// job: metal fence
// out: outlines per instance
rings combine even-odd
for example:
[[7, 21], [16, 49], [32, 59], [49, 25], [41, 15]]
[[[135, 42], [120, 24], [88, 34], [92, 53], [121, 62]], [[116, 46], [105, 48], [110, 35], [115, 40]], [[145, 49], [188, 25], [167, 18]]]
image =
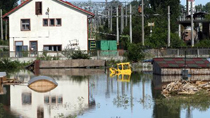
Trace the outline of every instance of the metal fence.
[[[210, 49], [206, 48], [190, 48], [186, 49], [147, 49], [145, 50], [146, 58], [163, 57], [184, 57], [185, 55], [185, 50], [186, 52], [186, 56], [189, 57], [210, 57]], [[30, 57], [33, 58], [42, 57], [45, 55], [58, 58], [67, 58], [67, 56], [70, 52], [72, 54], [73, 52], [58, 51], [58, 52], [32, 51], [24, 51], [20, 52], [10, 51], [3, 51], [5, 52], [0, 52], [0, 57], [20, 58]], [[123, 57], [126, 51], [124, 50], [94, 50], [92, 51], [81, 51], [84, 53], [89, 55], [90, 57], [98, 59], [103, 58], [116, 58]], [[137, 51], [136, 53], [138, 53]]]
[[[77, 52], [76, 50], [74, 51], [69, 52], [65, 51], [60, 51], [54, 52], [50, 51], [46, 52], [48, 51], [17, 51], [19, 52], [13, 51], [6, 51], [0, 52], [0, 57], [4, 57], [17, 58], [24, 58], [29, 57], [34, 58], [47, 56], [59, 58], [68, 58], [72, 53], [76, 53]], [[119, 57], [123, 56], [126, 51], [122, 50], [102, 50], [104, 51], [98, 50], [94, 50], [92, 51], [82, 51], [82, 53], [87, 54], [91, 57], [99, 58], [104, 57], [111, 57], [109, 58], [115, 57]]]
[[210, 55], [210, 49], [206, 48], [189, 48], [191, 49], [187, 48], [189, 49], [151, 49], [147, 51], [151, 52], [149, 53], [155, 57], [183, 57], [185, 56], [185, 52], [186, 52], [186, 56], [189, 57], [209, 57]]

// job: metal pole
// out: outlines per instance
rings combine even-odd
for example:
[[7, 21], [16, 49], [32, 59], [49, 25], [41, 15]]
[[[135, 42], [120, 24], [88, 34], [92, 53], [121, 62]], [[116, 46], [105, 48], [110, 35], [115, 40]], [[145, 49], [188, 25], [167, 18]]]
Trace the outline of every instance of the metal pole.
[[168, 6], [168, 47], [170, 47], [170, 6]]
[[142, 44], [144, 47], [144, 0], [142, 0]]
[[127, 11], [127, 4], [125, 4], [125, 10], [126, 14], [125, 12], [126, 17], [125, 22], [125, 26], [128, 26], [128, 18], [127, 14], [128, 16]]
[[191, 44], [193, 48], [194, 46], [194, 40], [193, 33], [194, 33], [193, 26], [194, 28], [193, 19], [193, 1], [191, 1]]
[[107, 7], [108, 11], [108, 17], [107, 15], [108, 21], [108, 28], [110, 28], [110, 9], [108, 8]]
[[123, 12], [124, 14], [123, 7], [124, 6], [121, 6], [121, 32], [120, 32], [122, 35], [124, 28], [124, 15]]
[[130, 3], [130, 43], [132, 43], [132, 7]]
[[[178, 28], [179, 33], [179, 37], [181, 40], [181, 24], [179, 24], [179, 30]], [[181, 18], [180, 16], [180, 20], [181, 22]]]
[[116, 23], [117, 35], [117, 42], [119, 45], [119, 18], [118, 7], [116, 7], [117, 14], [116, 19]]
[[1, 23], [1, 40], [3, 40], [3, 28], [2, 15], [2, 9], [0, 9], [0, 13]]
[[112, 31], [112, 5], [111, 7], [111, 19], [110, 23], [111, 27], [110, 25], [110, 31]]

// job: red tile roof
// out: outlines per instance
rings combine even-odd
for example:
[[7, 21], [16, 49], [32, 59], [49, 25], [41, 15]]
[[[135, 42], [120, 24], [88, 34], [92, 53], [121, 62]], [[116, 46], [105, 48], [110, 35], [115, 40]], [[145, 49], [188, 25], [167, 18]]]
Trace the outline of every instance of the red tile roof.
[[[183, 68], [185, 63], [185, 58], [154, 58], [153, 61], [158, 64], [161, 68]], [[206, 59], [208, 58], [187, 58], [186, 60], [186, 64], [188, 68], [210, 68], [210, 62]]]
[[[71, 7], [75, 9], [83, 12], [84, 13], [88, 14], [92, 16], [96, 16], [94, 14], [90, 12], [78, 7], [74, 5], [69, 2], [61, 0], [56, 0]], [[17, 10], [31, 1], [33, 0], [27, 0], [23, 2], [18, 6], [14, 8], [10, 11], [4, 15], [3, 16], [4, 19], [6, 17]]]
[[67, 1], [61, 0], [56, 0], [61, 2], [65, 4], [66, 4], [71, 7], [81, 11], [92, 16], [96, 16], [94, 14], [90, 12], [76, 6]]

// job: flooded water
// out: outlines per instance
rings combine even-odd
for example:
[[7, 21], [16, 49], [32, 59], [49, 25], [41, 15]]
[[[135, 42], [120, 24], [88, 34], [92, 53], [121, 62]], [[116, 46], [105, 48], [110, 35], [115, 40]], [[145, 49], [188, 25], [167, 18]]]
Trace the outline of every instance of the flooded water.
[[11, 118], [82, 118], [140, 118], [138, 117], [147, 118], [203, 118], [210, 117], [210, 113], [209, 100], [198, 102], [190, 102], [187, 104], [180, 102], [175, 103], [169, 100], [168, 103], [157, 103], [157, 100], [165, 99], [161, 94], [161, 87], [165, 82], [158, 76], [153, 76], [153, 74], [149, 72], [133, 72], [131, 76], [127, 75], [119, 75], [111, 78], [103, 69], [93, 70], [77, 69], [75, 70], [40, 70], [40, 75], [52, 77], [58, 84], [58, 86], [52, 90], [40, 93], [30, 89], [27, 85], [29, 80], [35, 76], [34, 74], [26, 70], [22, 70], [19, 72], [9, 73], [9, 78], [17, 78], [24, 83], [17, 85], [4, 85], [0, 97], [0, 117]]

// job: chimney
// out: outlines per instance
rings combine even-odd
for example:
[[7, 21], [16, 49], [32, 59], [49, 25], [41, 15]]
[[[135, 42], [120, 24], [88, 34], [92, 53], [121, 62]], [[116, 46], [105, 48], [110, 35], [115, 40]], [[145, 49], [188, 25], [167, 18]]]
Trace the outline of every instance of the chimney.
[[21, 0], [21, 3], [25, 2], [27, 0]]

